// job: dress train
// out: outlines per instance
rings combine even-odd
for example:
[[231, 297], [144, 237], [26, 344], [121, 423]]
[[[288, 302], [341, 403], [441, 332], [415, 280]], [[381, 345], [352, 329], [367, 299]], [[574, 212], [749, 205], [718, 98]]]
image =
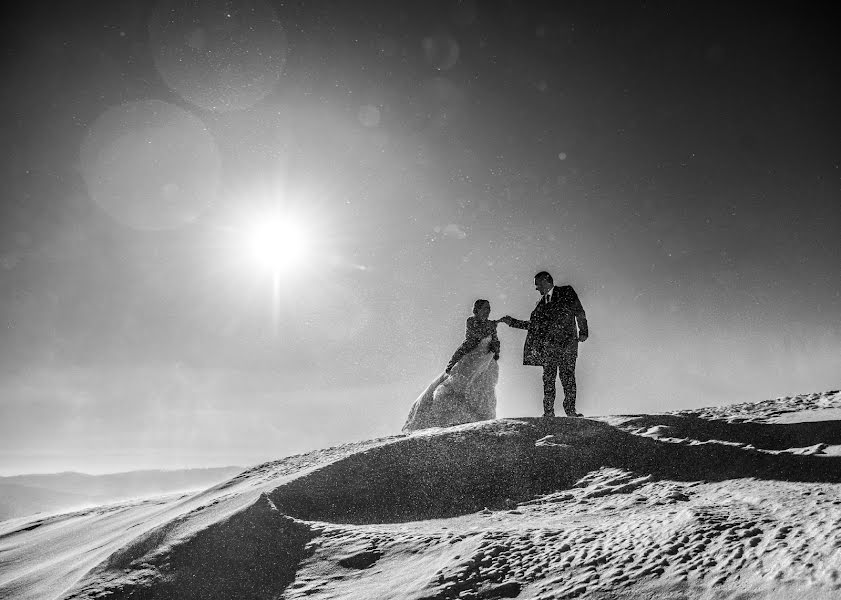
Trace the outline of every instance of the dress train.
[[491, 340], [490, 336], [481, 340], [477, 347], [469, 352], [454, 366], [449, 374], [443, 373], [433, 380], [413, 404], [403, 429], [405, 432], [434, 427], [441, 427], [496, 418], [496, 398], [495, 389], [498, 378], [498, 364], [487, 347]]

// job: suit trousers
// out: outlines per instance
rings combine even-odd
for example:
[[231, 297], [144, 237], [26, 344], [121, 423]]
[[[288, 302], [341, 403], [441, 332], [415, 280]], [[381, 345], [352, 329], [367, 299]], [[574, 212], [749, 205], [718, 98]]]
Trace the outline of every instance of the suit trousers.
[[556, 394], [556, 378], [560, 378], [564, 394], [563, 409], [568, 414], [576, 413], [576, 390], [575, 367], [578, 351], [578, 340], [572, 340], [556, 356], [554, 360], [543, 365], [544, 401], [543, 399], [544, 414], [554, 414], [554, 405]]

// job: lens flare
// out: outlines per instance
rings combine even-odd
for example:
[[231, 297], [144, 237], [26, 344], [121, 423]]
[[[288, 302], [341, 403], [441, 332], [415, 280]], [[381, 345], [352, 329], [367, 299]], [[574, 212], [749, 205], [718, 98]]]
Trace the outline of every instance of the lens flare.
[[248, 109], [264, 99], [279, 84], [286, 60], [287, 50], [286, 36], [273, 7], [265, 0], [254, 0], [235, 2], [228, 0], [161, 0], [153, 14], [149, 24], [149, 44], [155, 65], [165, 83], [186, 100], [204, 109], [219, 112]]
[[221, 163], [220, 154], [213, 138], [202, 121], [183, 109], [158, 100], [144, 100], [109, 108], [92, 124], [79, 150], [82, 175], [92, 200], [119, 223], [137, 230], [171, 230], [193, 223], [216, 197]]

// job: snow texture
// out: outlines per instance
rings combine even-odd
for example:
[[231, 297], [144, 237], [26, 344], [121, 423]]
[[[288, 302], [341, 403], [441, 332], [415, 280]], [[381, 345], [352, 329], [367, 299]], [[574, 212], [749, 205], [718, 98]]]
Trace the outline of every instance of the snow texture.
[[0, 598], [39, 599], [326, 599], [669, 598], [674, 599], [841, 598], [841, 393], [834, 391], [739, 405], [652, 415], [631, 415], [586, 419], [505, 419], [432, 429], [325, 449], [260, 465], [202, 493], [115, 505], [45, 518], [0, 522]]

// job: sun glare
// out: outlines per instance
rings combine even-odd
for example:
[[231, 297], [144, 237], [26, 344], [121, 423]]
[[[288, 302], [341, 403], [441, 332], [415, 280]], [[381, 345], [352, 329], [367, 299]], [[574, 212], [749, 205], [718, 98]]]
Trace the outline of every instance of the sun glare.
[[247, 246], [252, 259], [260, 267], [269, 269], [275, 273], [288, 273], [295, 270], [304, 264], [311, 251], [310, 234], [302, 223], [290, 218], [273, 217], [253, 226], [248, 233]]

